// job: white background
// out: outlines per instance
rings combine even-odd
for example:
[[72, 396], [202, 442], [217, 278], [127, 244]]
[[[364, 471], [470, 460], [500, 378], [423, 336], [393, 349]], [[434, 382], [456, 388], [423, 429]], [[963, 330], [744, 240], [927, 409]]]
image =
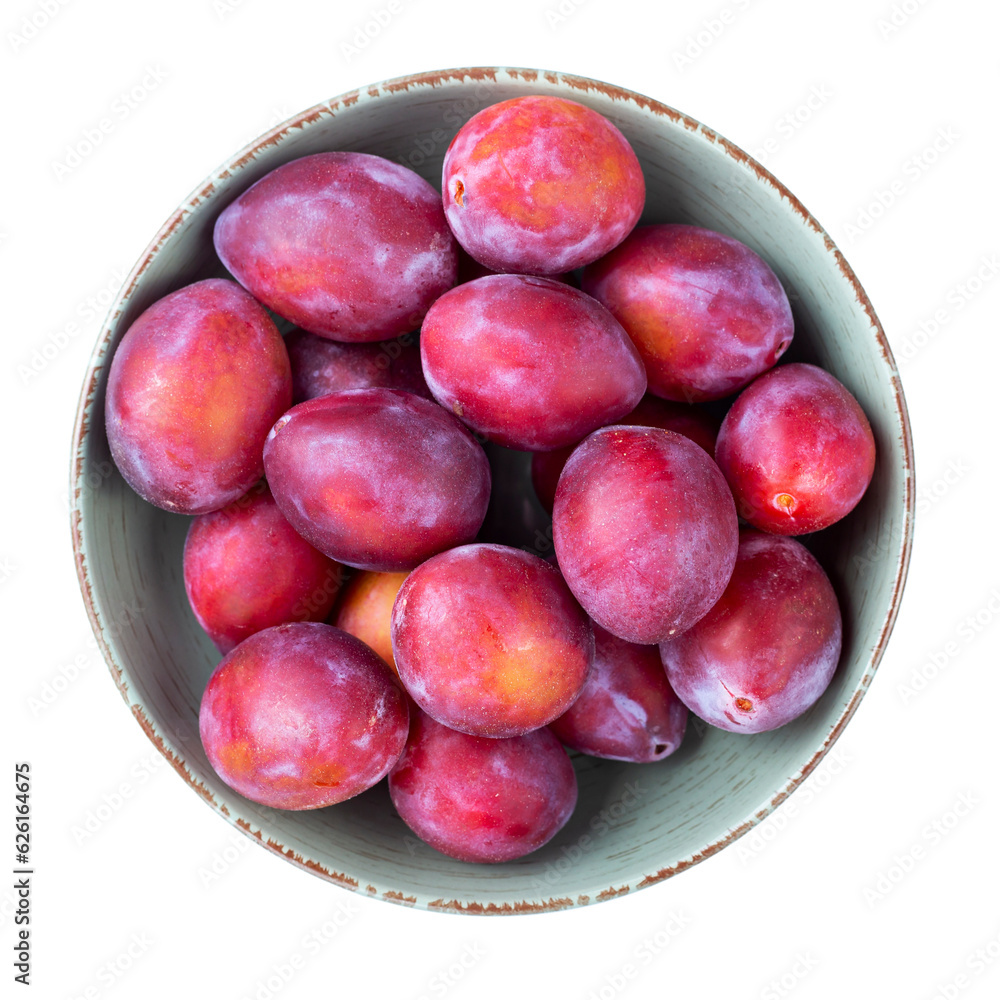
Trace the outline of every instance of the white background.
[[[997, 861], [1000, 572], [997, 537], [998, 187], [996, 5], [983, 0], [697, 1], [585, 0], [557, 22], [557, 1], [394, 0], [397, 12], [364, 50], [345, 52], [358, 26], [389, 0], [175, 0], [157, 5], [124, 0], [70, 0], [30, 38], [23, 17], [44, 21], [43, 1], [5, 0], [0, 16], [4, 139], [0, 161], [0, 274], [3, 288], [2, 441], [3, 763], [29, 759], [34, 769], [34, 995], [44, 997], [434, 997], [797, 997], [989, 998], [1000, 994], [1000, 874]], [[795, 796], [749, 838], [663, 885], [581, 910], [513, 919], [427, 914], [352, 895], [296, 869], [230, 830], [163, 762], [127, 712], [93, 644], [74, 575], [66, 503], [71, 430], [81, 379], [108, 300], [162, 221], [203, 177], [253, 136], [308, 105], [371, 82], [421, 70], [478, 64], [550, 68], [604, 79], [672, 104], [762, 157], [837, 240], [872, 298], [901, 365], [917, 450], [919, 503], [916, 545], [901, 615], [876, 679], [836, 750]], [[11, 982], [12, 894], [0, 881], [0, 979]], [[57, 172], [55, 165], [104, 116], [115, 126], [75, 168]], [[112, 112], [116, 99], [145, 80], [149, 93], [124, 115]], [[95, 834], [79, 836], [88, 815], [109, 801], [118, 805]], [[13, 857], [13, 823], [0, 840], [0, 869]], [[26, 379], [23, 368], [51, 342], [42, 371]], [[10, 816], [14, 788], [0, 789], [0, 816]], [[284, 983], [279, 975], [297, 954], [303, 965]]]

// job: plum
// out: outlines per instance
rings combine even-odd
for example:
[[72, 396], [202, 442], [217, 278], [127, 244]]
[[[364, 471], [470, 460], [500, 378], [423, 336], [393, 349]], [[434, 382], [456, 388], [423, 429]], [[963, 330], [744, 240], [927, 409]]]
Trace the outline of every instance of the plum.
[[309, 332], [335, 340], [361, 342], [386, 340], [416, 328], [432, 302], [456, 282], [458, 250], [444, 218], [440, 196], [430, 184], [408, 168], [378, 156], [353, 152], [322, 152], [293, 160], [268, 173], [230, 204], [215, 221], [214, 242], [219, 258], [236, 279], [266, 306]]
[[719, 602], [691, 629], [659, 645], [663, 663], [673, 689], [690, 710], [712, 725], [733, 732], [752, 733], [768, 731], [788, 723], [811, 707], [828, 687], [840, 657], [842, 634], [841, 614], [835, 593], [818, 560], [797, 540], [744, 528], [740, 535], [739, 553], [732, 577]]
[[657, 646], [630, 643], [618, 638], [594, 623], [595, 659], [593, 671], [579, 696], [565, 713], [550, 724], [549, 728], [563, 744], [587, 755], [640, 763], [660, 760], [670, 755], [680, 746], [687, 724], [688, 710], [672, 689], [664, 671]]
[[768, 264], [744, 244], [724, 234], [691, 225], [665, 224], [638, 227], [621, 245], [585, 270], [581, 287], [604, 304], [621, 323], [635, 343], [646, 366], [650, 392], [665, 398], [689, 403], [719, 399], [737, 391], [778, 361], [793, 339], [793, 319], [787, 295]]
[[544, 726], [563, 713], [578, 696], [590, 672], [595, 654], [592, 628], [556, 568], [533, 554], [495, 544], [473, 544], [452, 549], [428, 560], [410, 574], [397, 595], [392, 614], [392, 646], [401, 682], [414, 701], [437, 722], [472, 735], [499, 738], [516, 736]]
[[431, 394], [424, 381], [417, 338], [412, 334], [404, 334], [393, 340], [376, 343], [342, 343], [319, 337], [302, 330], [294, 330], [284, 338], [291, 364], [294, 403], [349, 389], [375, 387], [398, 388], [431, 399]]
[[330, 612], [343, 579], [343, 568], [308, 544], [284, 518], [265, 483], [261, 482], [255, 489], [223, 509], [194, 517], [189, 528], [183, 554], [183, 573], [186, 592], [195, 616], [222, 654], [227, 653], [246, 637], [267, 627], [294, 621], [324, 621]]
[[472, 428], [499, 445], [525, 450], [546, 450], [574, 443], [596, 428], [621, 418], [635, 407], [645, 391], [646, 381], [642, 363], [629, 338], [606, 309], [587, 295], [553, 279], [519, 275], [491, 275], [460, 285], [443, 295], [430, 309], [421, 328], [420, 346], [425, 378], [435, 398]]
[[[625, 426], [650, 426], [675, 431], [692, 440], [713, 457], [719, 422], [705, 409], [699, 406], [669, 401], [647, 394], [640, 401], [634, 410], [614, 423]], [[576, 445], [547, 452], [536, 452], [532, 455], [531, 466], [532, 484], [540, 503], [551, 514], [557, 483], [565, 464]]]
[[381, 573], [361, 571], [354, 575], [344, 590], [333, 620], [333, 624], [363, 641], [383, 658], [398, 676], [392, 649], [390, 628], [393, 604], [397, 594], [408, 574], [404, 572], [389, 572]]
[[623, 240], [638, 222], [645, 202], [645, 182], [637, 157], [625, 137], [606, 117], [576, 102], [551, 96], [525, 96], [504, 101], [480, 111], [461, 128], [449, 146], [444, 159], [442, 187], [446, 218], [462, 247], [475, 259], [493, 271], [545, 275], [561, 274], [598, 259]]
[[144, 499], [157, 507], [183, 514], [198, 514], [220, 509], [244, 494], [263, 475], [262, 451], [269, 429], [291, 403], [291, 375], [288, 355], [278, 331], [265, 310], [237, 284], [223, 279], [207, 279], [182, 288], [153, 303], [129, 327], [112, 357], [105, 403], [106, 432], [112, 456], [125, 481]]
[[264, 448], [264, 463], [271, 490], [285, 517], [307, 541], [334, 560], [356, 568], [378, 571], [409, 570], [435, 553], [474, 539], [485, 517], [490, 491], [489, 463], [482, 449], [460, 421], [436, 404], [406, 391], [382, 388], [347, 390], [294, 405], [273, 427]]
[[244, 640], [221, 661], [209, 681], [200, 704], [200, 736], [210, 763], [226, 784], [248, 799], [273, 808], [296, 810], [322, 808], [345, 800], [375, 785], [396, 763], [405, 746], [409, 723], [408, 702], [394, 675], [380, 657], [359, 640], [334, 627], [319, 623], [292, 623], [265, 629]]
[[494, 863], [512, 860], [534, 851], [551, 839], [567, 822], [577, 801], [577, 781], [571, 761], [555, 736], [544, 728], [509, 739], [492, 739], [457, 733], [416, 709], [404, 752], [389, 775], [389, 794], [399, 814], [414, 833], [437, 850], [461, 861]]
[[641, 644], [653, 644], [691, 626], [710, 609], [723, 591], [734, 566], [738, 543], [738, 521], [733, 498], [719, 469], [700, 446], [674, 431], [634, 426], [609, 426], [592, 433], [571, 455], [558, 482], [553, 511], [553, 533], [556, 556], [568, 586], [592, 619], [617, 637]]
[[758, 529], [781, 535], [797, 535], [823, 529], [852, 511], [867, 489], [874, 472], [876, 452], [871, 426], [856, 399], [833, 375], [814, 365], [798, 363], [783, 365], [762, 376], [741, 393], [724, 418], [716, 446], [716, 459], [734, 494], [739, 514]]

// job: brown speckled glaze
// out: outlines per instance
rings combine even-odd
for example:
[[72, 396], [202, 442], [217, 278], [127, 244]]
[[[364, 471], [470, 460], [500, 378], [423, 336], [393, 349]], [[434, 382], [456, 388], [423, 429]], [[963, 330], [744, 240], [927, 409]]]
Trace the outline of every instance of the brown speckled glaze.
[[[720, 851], [759, 822], [800, 785], [841, 734], [873, 677], [897, 614], [911, 549], [914, 504], [912, 440], [898, 372], [870, 301], [833, 241], [792, 194], [743, 151], [696, 121], [656, 101], [597, 81], [534, 69], [471, 68], [419, 74], [360, 89], [306, 111], [256, 140], [201, 184], [164, 225], [130, 274], [102, 329], [85, 379], [74, 434], [71, 527], [80, 584], [97, 639], [119, 691], [150, 740], [199, 795], [230, 822], [273, 852], [339, 886], [397, 903], [436, 911], [481, 914], [533, 913], [588, 905], [655, 884]], [[875, 478], [852, 516], [806, 541], [828, 571], [842, 605], [845, 629], [843, 658], [828, 691], [808, 713], [779, 730], [751, 737], [692, 727], [679, 751], [660, 763], [640, 765], [576, 756], [580, 801], [566, 828], [535, 854], [505, 864], [482, 866], [453, 861], [415, 840], [391, 808], [384, 783], [346, 803], [306, 813], [272, 812], [234, 794], [211, 770], [197, 736], [199, 698], [218, 657], [186, 605], [180, 559], [188, 519], [150, 507], [129, 490], [111, 464], [102, 418], [108, 359], [130, 323], [154, 300], [184, 284], [224, 273], [212, 250], [211, 231], [219, 212], [264, 173], [293, 158], [328, 149], [351, 149], [401, 159], [437, 186], [445, 148], [460, 124], [483, 106], [525, 94], [552, 94], [577, 100], [606, 115], [629, 138], [645, 171], [648, 195], [642, 223], [683, 222], [719, 229], [750, 245], [775, 271], [792, 300], [797, 336], [787, 359], [825, 366], [854, 393], [871, 421], [878, 450]], [[571, 844], [576, 862], [563, 863]]]

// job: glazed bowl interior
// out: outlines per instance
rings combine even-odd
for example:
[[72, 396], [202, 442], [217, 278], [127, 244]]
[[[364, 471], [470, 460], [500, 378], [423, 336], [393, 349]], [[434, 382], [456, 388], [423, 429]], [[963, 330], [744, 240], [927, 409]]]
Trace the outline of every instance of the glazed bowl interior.
[[[592, 903], [653, 884], [711, 855], [748, 830], [794, 789], [839, 735], [871, 680], [893, 624], [906, 571], [912, 532], [912, 458], [906, 413], [895, 366], [869, 300], [832, 242], [792, 194], [741, 151], [692, 119], [646, 98], [590, 80], [535, 71], [479, 69], [426, 74], [366, 88], [306, 111], [243, 150], [198, 189], [158, 233], [124, 286], [99, 338], [82, 395], [73, 455], [73, 534], [83, 595], [112, 675], [135, 718], [184, 779], [221, 815], [276, 853], [344, 887], [413, 906], [478, 913], [520, 913]], [[855, 394], [872, 423], [879, 455], [875, 477], [860, 506], [846, 520], [808, 540], [833, 580], [844, 614], [844, 653], [830, 688], [809, 712], [778, 731], [752, 736], [735, 735], [694, 724], [677, 754], [656, 764], [637, 765], [575, 757], [581, 795], [573, 818], [547, 846], [520, 860], [497, 865], [471, 865], [449, 859], [416, 840], [393, 811], [384, 783], [351, 801], [319, 811], [275, 812], [244, 799], [225, 786], [209, 765], [197, 735], [200, 694], [219, 658], [187, 606], [182, 579], [182, 547], [189, 520], [147, 505], [126, 486], [111, 461], [102, 418], [108, 361], [130, 322], [159, 297], [195, 280], [225, 274], [212, 249], [212, 227], [222, 208], [265, 173], [292, 159], [324, 150], [361, 150], [404, 162], [439, 187], [442, 158], [452, 135], [474, 112], [495, 102], [526, 94], [559, 94], [590, 106], [611, 119], [630, 140], [645, 170], [648, 195], [643, 222], [689, 222], [728, 233], [758, 251], [777, 273], [792, 302], [797, 332], [788, 359], [813, 362], [829, 370]]]

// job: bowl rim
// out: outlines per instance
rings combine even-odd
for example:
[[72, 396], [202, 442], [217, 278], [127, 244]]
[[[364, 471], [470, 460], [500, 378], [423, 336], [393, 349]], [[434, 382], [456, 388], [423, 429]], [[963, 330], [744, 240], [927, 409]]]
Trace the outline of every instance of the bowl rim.
[[[302, 856], [234, 815], [187, 767], [184, 759], [168, 747], [145, 711], [129, 694], [128, 666], [118, 662], [98, 616], [87, 564], [87, 547], [82, 525], [86, 446], [99, 382], [115, 324], [142, 276], [173, 231], [213, 192], [216, 180], [225, 179], [287, 133], [357, 103], [362, 94], [376, 99], [414, 88], [487, 80], [496, 83], [500, 74], [532, 84], [540, 78], [550, 85], [599, 94], [666, 118], [712, 142], [778, 194], [825, 245], [868, 318], [893, 386], [897, 425], [901, 435], [904, 488], [901, 537], [892, 594], [871, 659], [844, 710], [828, 728], [822, 744], [801, 769], [735, 827], [688, 858], [593, 896], [596, 903], [654, 885], [717, 853], [755, 827], [801, 785], [830, 750], [854, 714], [879, 665], [898, 614], [911, 556], [915, 517], [914, 454], [911, 429], [899, 372], [882, 326], [858, 278], [831, 237], [791, 191], [743, 149], [683, 112], [642, 94], [595, 79], [560, 72], [515, 67], [477, 66], [420, 72], [392, 78], [355, 89], [301, 111], [257, 137], [209, 174], [168, 217], [130, 270], [104, 320], [86, 370], [74, 423], [70, 475], [70, 524], [77, 577], [94, 637], [122, 698], [153, 745], [206, 803], [249, 837], [299, 867], [343, 887], [360, 892], [360, 880]], [[441, 899], [423, 900], [391, 889], [373, 897], [433, 911], [472, 914], [515, 914], [560, 910], [590, 904], [591, 896], [540, 899], [503, 904]]]

